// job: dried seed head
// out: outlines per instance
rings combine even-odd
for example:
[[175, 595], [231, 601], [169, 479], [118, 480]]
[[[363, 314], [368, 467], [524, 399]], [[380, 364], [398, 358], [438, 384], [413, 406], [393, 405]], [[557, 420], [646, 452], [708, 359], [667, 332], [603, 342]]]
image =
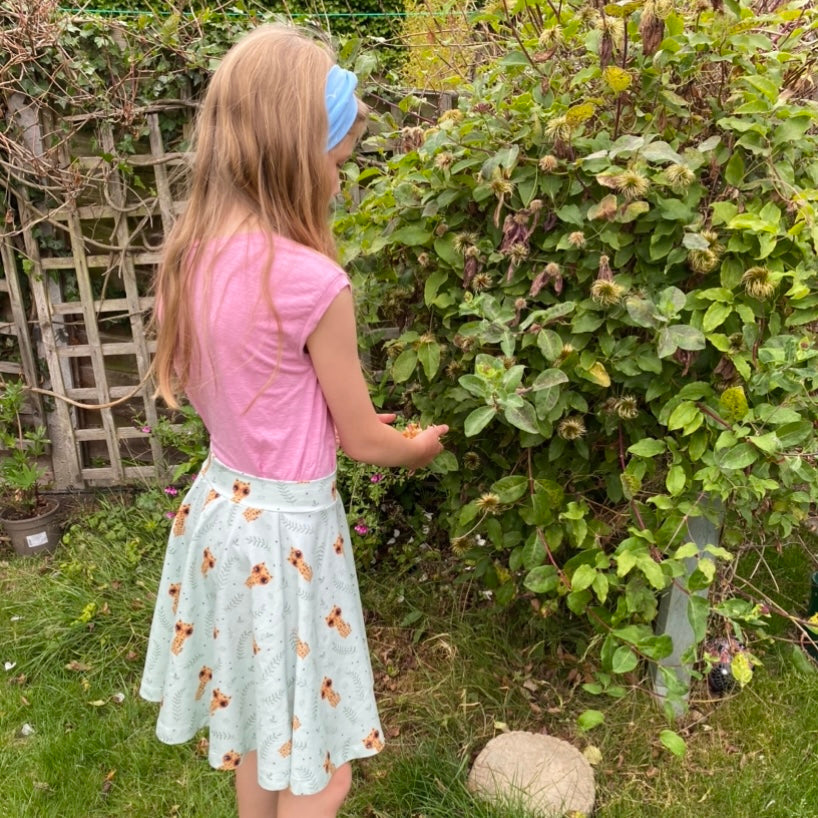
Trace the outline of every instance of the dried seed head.
[[486, 513], [494, 515], [498, 513], [500, 506], [500, 499], [498, 495], [494, 493], [484, 493], [474, 502], [478, 509]]
[[531, 201], [528, 208], [531, 214], [535, 214], [542, 210], [544, 204], [541, 199], [536, 198]]
[[438, 125], [444, 125], [448, 123], [459, 123], [463, 118], [463, 112], [457, 109], [451, 109], [443, 112], [438, 118]]
[[509, 195], [513, 192], [513, 184], [508, 180], [500, 177], [493, 180], [490, 185], [493, 192], [497, 197]]
[[585, 246], [586, 242], [586, 238], [584, 232], [580, 231], [574, 231], [569, 234], [568, 239], [568, 243], [573, 247], [579, 249]]
[[549, 262], [545, 268], [545, 272], [547, 276], [553, 278], [561, 274], [561, 270], [559, 264], [553, 262]]
[[539, 37], [539, 45], [544, 48], [552, 48], [562, 43], [563, 35], [562, 29], [558, 24], [550, 28], [543, 29]]
[[456, 234], [453, 244], [456, 251], [462, 253], [468, 248], [477, 244], [479, 238], [476, 233], [466, 232]]
[[559, 163], [557, 158], [550, 154], [540, 157], [538, 164], [540, 170], [546, 173], [552, 172], [557, 168]]
[[469, 539], [466, 537], [455, 537], [450, 540], [450, 546], [454, 554], [458, 556], [463, 556], [469, 549]]
[[445, 150], [436, 156], [434, 162], [435, 166], [439, 169], [447, 169], [453, 164], [454, 158], [453, 154]]
[[478, 292], [486, 290], [491, 288], [493, 284], [493, 279], [488, 273], [482, 272], [475, 275], [471, 283], [472, 290]]
[[631, 200], [637, 199], [645, 195], [650, 187], [650, 181], [642, 174], [633, 170], [627, 170], [622, 173], [617, 175], [614, 179], [617, 190], [621, 192], [626, 199]]
[[417, 149], [423, 145], [425, 137], [425, 133], [422, 127], [413, 126], [402, 128], [400, 133], [401, 137], [401, 145], [403, 152], [407, 153]]
[[770, 276], [770, 271], [764, 267], [752, 267], [744, 272], [741, 281], [748, 295], [759, 300], [768, 300], [775, 294], [775, 285]]
[[464, 468], [474, 471], [480, 467], [481, 463], [481, 458], [475, 451], [469, 451], [464, 454], [462, 461]]
[[463, 370], [463, 366], [460, 361], [456, 360], [452, 360], [447, 366], [445, 371], [448, 377], [453, 380], [457, 378], [461, 374]]
[[592, 300], [601, 306], [608, 307], [618, 304], [621, 300], [625, 290], [622, 286], [614, 282], [603, 279], [597, 279], [591, 286], [590, 293]]
[[672, 164], [665, 170], [665, 175], [670, 185], [674, 192], [681, 193], [685, 192], [695, 180], [695, 174], [687, 165], [681, 164]]
[[689, 251], [687, 258], [690, 269], [697, 273], [707, 273], [713, 271], [718, 264], [719, 257], [712, 249], [700, 250], [695, 249]]
[[577, 416], [570, 416], [560, 421], [557, 428], [558, 435], [565, 440], [576, 440], [582, 437], [586, 434], [586, 427], [581, 417]]
[[430, 260], [428, 253], [422, 252], [418, 254], [417, 260], [418, 264], [422, 269], [428, 267]]
[[515, 266], [519, 265], [522, 261], [528, 257], [529, 253], [529, 248], [525, 243], [519, 242], [515, 242], [509, 249], [506, 254]]
[[639, 413], [637, 397], [631, 395], [624, 395], [616, 400], [615, 409], [616, 413], [621, 419], [628, 420], [635, 419]]
[[[503, 356], [502, 361], [503, 367], [507, 370], [511, 368], [517, 364], [517, 359], [513, 356]], [[523, 301], [523, 305], [525, 305], [525, 301], [523, 299], [519, 299]]]
[[550, 138], [564, 142], [569, 142], [572, 134], [572, 129], [570, 124], [565, 116], [552, 117], [546, 124], [545, 131]]
[[642, 40], [642, 47], [643, 53], [647, 56], [651, 56], [656, 52], [664, 37], [664, 31], [665, 27], [664, 23], [656, 14], [654, 3], [646, 3], [643, 9], [639, 26], [639, 30]]

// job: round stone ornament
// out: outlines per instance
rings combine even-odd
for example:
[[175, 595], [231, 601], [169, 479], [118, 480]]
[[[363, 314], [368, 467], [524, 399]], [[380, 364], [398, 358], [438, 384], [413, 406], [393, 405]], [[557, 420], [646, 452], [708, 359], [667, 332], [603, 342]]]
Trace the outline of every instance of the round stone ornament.
[[490, 740], [474, 761], [468, 780], [470, 790], [492, 801], [519, 804], [535, 816], [554, 818], [588, 816], [592, 813], [595, 797], [594, 777], [591, 766], [582, 754], [569, 743], [551, 736], [522, 731], [516, 731], [501, 734]]

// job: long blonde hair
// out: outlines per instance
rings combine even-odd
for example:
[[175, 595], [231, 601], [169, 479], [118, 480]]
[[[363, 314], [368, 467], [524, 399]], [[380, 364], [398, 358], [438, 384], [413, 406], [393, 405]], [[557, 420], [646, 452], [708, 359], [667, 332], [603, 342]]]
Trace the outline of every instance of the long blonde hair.
[[327, 172], [326, 147], [328, 126], [325, 102], [326, 75], [335, 60], [328, 49], [297, 29], [284, 25], [265, 25], [254, 30], [230, 49], [212, 77], [196, 122], [194, 164], [187, 207], [167, 236], [155, 286], [158, 309], [157, 349], [154, 361], [157, 392], [171, 408], [178, 406], [177, 397], [185, 390], [197, 348], [191, 292], [192, 276], [201, 263], [205, 240], [223, 235], [226, 213], [252, 213], [257, 227], [269, 236], [279, 234], [335, 259], [336, 251], [327, 210], [332, 193], [332, 176]]

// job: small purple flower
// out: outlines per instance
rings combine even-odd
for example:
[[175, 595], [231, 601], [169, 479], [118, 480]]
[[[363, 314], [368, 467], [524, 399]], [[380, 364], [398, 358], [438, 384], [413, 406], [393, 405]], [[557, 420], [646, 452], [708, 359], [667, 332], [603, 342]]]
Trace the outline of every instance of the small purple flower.
[[172, 497], [178, 495], [178, 490], [173, 486], [167, 486], [164, 490], [165, 494]]
[[362, 522], [358, 522], [354, 527], [355, 532], [362, 536], [365, 535], [369, 532], [369, 528]]
[[384, 479], [384, 475], [380, 473], [374, 473], [370, 478], [371, 483], [376, 484], [380, 482]]
[[146, 425], [141, 427], [141, 432], [146, 434], [150, 434], [152, 432], [152, 428], [150, 426]]
[[177, 512], [169, 511], [165, 513], [166, 518], [171, 519], [175, 518]]
[[190, 482], [194, 482], [197, 479], [198, 475], [198, 473], [196, 473], [189, 475]]

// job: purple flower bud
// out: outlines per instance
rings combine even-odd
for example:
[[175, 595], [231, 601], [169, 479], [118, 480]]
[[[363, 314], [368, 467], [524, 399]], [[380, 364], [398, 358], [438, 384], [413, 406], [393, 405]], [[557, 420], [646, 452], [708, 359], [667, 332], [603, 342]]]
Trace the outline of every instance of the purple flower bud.
[[382, 481], [384, 477], [384, 475], [380, 473], [374, 473], [370, 478], [371, 483], [377, 484], [378, 483]]

